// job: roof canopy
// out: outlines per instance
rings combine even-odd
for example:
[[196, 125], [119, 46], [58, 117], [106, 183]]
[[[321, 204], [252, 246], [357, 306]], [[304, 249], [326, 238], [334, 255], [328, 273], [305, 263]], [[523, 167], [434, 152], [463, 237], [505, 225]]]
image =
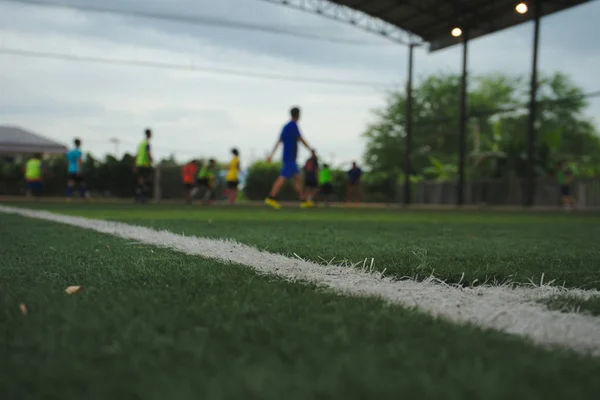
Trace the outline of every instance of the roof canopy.
[[24, 130], [18, 127], [0, 125], [0, 154], [19, 154], [42, 153], [63, 153], [67, 151], [67, 149], [64, 145], [30, 132]]
[[[442, 49], [461, 42], [461, 38], [454, 38], [451, 34], [452, 29], [459, 27], [464, 31], [468, 31], [468, 38], [472, 39], [496, 32], [519, 24], [534, 19], [533, 0], [523, 2], [529, 4], [530, 10], [524, 14], [517, 13], [515, 8], [519, 1], [511, 0], [330, 0], [330, 2], [351, 8], [382, 20], [403, 30], [418, 36], [430, 44], [430, 51]], [[539, 0], [541, 4], [541, 17], [578, 5], [585, 3], [592, 0]]]

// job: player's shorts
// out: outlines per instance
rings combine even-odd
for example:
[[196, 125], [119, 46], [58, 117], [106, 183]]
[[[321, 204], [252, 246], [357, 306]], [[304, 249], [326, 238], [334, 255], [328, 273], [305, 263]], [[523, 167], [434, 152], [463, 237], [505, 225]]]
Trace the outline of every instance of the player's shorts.
[[330, 195], [333, 194], [333, 185], [330, 183], [326, 183], [321, 186], [321, 190], [322, 194], [326, 195]]
[[235, 180], [237, 181], [227, 181], [226, 184], [228, 189], [237, 189], [239, 184], [239, 181]]
[[152, 175], [153, 171], [152, 167], [137, 167], [137, 177], [145, 179], [150, 178]]
[[195, 186], [195, 184], [193, 183], [184, 183], [184, 189], [186, 190], [190, 190], [194, 188]]
[[564, 185], [560, 187], [560, 190], [561, 196], [570, 196], [571, 194], [571, 190], [570, 186], [566, 185]]
[[197, 180], [197, 185], [200, 187], [209, 188], [210, 190], [211, 186], [209, 180], [205, 178], [202, 178]]
[[83, 175], [75, 173], [69, 173], [68, 176], [68, 181], [73, 181], [76, 183], [81, 183], [85, 180], [84, 179]]
[[32, 194], [36, 195], [40, 195], [43, 187], [42, 181], [28, 181], [27, 184], [28, 189]]
[[290, 179], [297, 175], [299, 172], [298, 166], [296, 162], [284, 162], [281, 171], [280, 176], [281, 176], [287, 179]]
[[318, 188], [318, 183], [316, 178], [314, 177], [309, 176], [305, 177], [305, 183], [304, 181], [305, 187], [313, 189]]

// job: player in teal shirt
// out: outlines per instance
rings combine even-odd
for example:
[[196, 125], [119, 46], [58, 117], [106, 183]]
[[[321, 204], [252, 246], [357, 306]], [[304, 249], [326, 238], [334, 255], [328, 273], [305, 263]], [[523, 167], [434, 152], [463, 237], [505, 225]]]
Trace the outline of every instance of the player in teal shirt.
[[66, 156], [68, 163], [68, 176], [67, 199], [69, 202], [72, 198], [75, 185], [79, 185], [80, 192], [82, 197], [89, 197], [89, 196], [82, 172], [83, 158], [83, 154], [80, 148], [81, 146], [81, 139], [75, 139], [74, 142], [75, 147], [66, 154]]

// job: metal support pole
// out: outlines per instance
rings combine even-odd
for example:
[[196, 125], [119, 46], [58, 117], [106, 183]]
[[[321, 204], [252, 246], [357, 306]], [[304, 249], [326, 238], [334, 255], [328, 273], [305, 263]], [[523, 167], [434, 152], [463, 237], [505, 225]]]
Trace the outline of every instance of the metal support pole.
[[411, 203], [411, 184], [410, 177], [412, 169], [412, 119], [413, 113], [412, 109], [413, 97], [412, 91], [413, 79], [413, 54], [415, 45], [411, 43], [409, 46], [408, 69], [408, 74], [406, 94], [406, 111], [405, 120], [406, 124], [405, 153], [404, 184], [404, 204], [407, 205]]
[[528, 126], [527, 167], [527, 182], [525, 206], [533, 206], [535, 202], [535, 180], [536, 138], [537, 100], [538, 78], [537, 79], [538, 61], [539, 35], [541, 14], [541, 0], [536, 0], [534, 7], [534, 32], [533, 55], [530, 88], [529, 117]]
[[466, 29], [463, 33], [463, 44], [462, 67], [462, 75], [461, 79], [460, 98], [459, 125], [459, 150], [458, 173], [457, 198], [457, 205], [461, 207], [464, 203], [465, 166], [466, 152], [466, 140], [467, 118], [467, 67], [468, 45], [468, 33]]

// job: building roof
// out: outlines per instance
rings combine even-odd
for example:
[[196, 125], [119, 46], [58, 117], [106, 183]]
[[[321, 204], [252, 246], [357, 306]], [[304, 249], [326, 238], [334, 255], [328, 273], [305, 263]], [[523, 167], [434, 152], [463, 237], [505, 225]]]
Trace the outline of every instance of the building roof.
[[29, 132], [18, 127], [12, 126], [0, 125], [0, 154], [19, 154], [42, 153], [63, 153], [67, 151], [67, 147], [61, 144], [36, 134]]
[[[462, 39], [451, 37], [452, 28], [459, 27], [464, 31], [468, 29], [468, 38], [472, 39], [487, 35], [534, 19], [533, 1], [523, 1], [530, 6], [530, 10], [524, 14], [519, 14], [514, 10], [519, 1], [512, 0], [361, 0], [330, 0], [330, 2], [351, 8], [382, 20], [403, 30], [418, 36], [430, 44], [430, 51], [439, 50], [460, 43]], [[588, 2], [593, 0], [540, 0], [542, 6], [541, 17]]]

